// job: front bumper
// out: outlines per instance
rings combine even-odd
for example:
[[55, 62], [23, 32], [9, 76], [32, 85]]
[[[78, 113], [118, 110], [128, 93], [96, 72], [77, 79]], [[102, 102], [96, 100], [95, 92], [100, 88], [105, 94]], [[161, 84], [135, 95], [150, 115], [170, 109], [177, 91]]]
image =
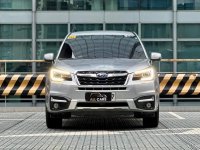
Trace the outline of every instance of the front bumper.
[[[159, 84], [157, 80], [153, 80], [151, 81], [127, 81], [126, 85], [120, 86], [81, 86], [76, 84], [78, 83], [71, 81], [66, 81], [61, 83], [51, 82], [47, 82], [46, 91], [47, 91], [46, 96], [46, 107], [48, 112], [55, 113], [71, 112], [100, 111], [113, 111], [118, 112], [122, 111], [129, 112], [153, 112], [157, 111], [159, 104]], [[108, 102], [86, 102], [85, 97], [86, 92], [110, 92], [114, 95], [112, 100]], [[153, 106], [149, 109], [142, 106], [138, 105], [138, 100], [141, 100], [140, 104], [142, 103], [146, 104], [150, 98], [153, 98], [153, 102], [150, 101]], [[62, 105], [61, 109], [54, 109], [53, 106], [54, 102], [52, 102], [52, 97], [55, 101], [55, 99], [59, 99], [64, 100], [57, 103]]]

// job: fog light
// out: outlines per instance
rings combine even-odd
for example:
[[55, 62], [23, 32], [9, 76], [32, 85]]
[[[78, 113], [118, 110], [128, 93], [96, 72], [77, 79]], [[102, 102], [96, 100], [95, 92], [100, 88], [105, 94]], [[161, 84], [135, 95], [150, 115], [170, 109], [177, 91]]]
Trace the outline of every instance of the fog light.
[[135, 99], [135, 104], [137, 108], [147, 110], [153, 110], [155, 106], [155, 97], [153, 96], [144, 96], [142, 97], [141, 97], [136, 100]]
[[56, 102], [60, 103], [58, 102], [62, 103], [66, 103], [68, 101], [65, 99], [66, 100], [62, 99], [58, 99], [51, 97], [51, 102]]
[[59, 108], [59, 104], [58, 103], [54, 103], [53, 106], [56, 110], [57, 109]]
[[149, 101], [149, 103], [146, 103], [146, 106], [149, 110], [152, 106], [152, 105]]

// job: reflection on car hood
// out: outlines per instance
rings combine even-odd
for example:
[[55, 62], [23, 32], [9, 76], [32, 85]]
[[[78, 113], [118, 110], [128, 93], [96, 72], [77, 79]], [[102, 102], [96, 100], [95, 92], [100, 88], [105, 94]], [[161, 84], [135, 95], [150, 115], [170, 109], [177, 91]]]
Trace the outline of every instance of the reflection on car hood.
[[147, 68], [150, 64], [148, 59], [70, 59], [68, 60], [56, 60], [54, 66], [56, 68], [68, 71], [72, 73], [76, 73], [78, 71], [118, 71], [126, 71], [130, 73], [135, 71]]

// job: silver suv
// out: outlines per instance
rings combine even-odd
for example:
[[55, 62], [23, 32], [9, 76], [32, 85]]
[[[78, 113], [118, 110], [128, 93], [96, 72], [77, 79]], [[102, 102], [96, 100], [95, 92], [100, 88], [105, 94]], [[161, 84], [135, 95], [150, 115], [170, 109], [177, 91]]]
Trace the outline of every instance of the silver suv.
[[157, 127], [159, 122], [159, 84], [157, 74], [152, 65], [152, 61], [159, 61], [161, 58], [161, 54], [157, 53], [151, 53], [151, 59], [148, 58], [145, 48], [136, 33], [116, 31], [89, 31], [87, 32], [75, 32], [67, 35], [62, 44], [55, 59], [52, 53], [45, 54], [44, 59], [49, 62], [52, 62], [53, 64], [48, 73], [46, 84], [46, 123], [48, 128], [57, 128], [62, 127], [62, 119], [71, 117], [71, 115], [76, 115], [95, 114], [99, 115], [104, 114], [108, 115], [113, 114], [131, 114], [138, 118], [143, 118], [143, 125], [146, 127]]

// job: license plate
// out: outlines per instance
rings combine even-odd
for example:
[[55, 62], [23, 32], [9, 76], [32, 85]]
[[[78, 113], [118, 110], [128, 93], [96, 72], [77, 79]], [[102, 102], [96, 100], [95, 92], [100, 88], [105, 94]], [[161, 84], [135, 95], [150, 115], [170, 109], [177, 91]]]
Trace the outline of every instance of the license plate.
[[86, 101], [97, 102], [111, 101], [112, 97], [112, 93], [105, 93], [93, 92], [91, 93], [86, 93], [85, 96]]

